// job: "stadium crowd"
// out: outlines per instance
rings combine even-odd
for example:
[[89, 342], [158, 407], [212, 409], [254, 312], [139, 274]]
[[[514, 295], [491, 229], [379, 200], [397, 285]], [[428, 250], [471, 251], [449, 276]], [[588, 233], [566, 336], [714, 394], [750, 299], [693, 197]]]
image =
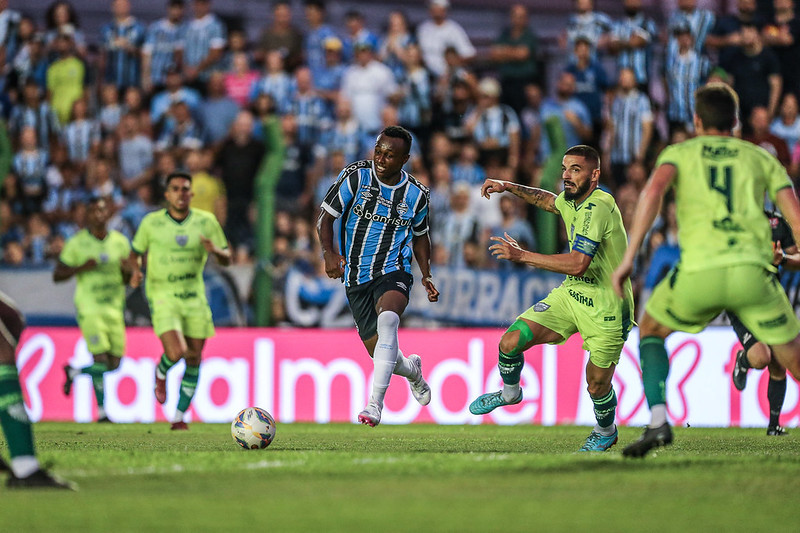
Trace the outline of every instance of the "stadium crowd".
[[[311, 271], [324, 272], [313, 228], [323, 196], [342, 168], [354, 161], [370, 157], [376, 135], [385, 126], [399, 123], [415, 135], [407, 170], [431, 188], [433, 264], [475, 268], [515, 268], [489, 257], [489, 236], [506, 232], [530, 250], [544, 239], [566, 240], [546, 234], [516, 198], [508, 194], [489, 202], [479, 199], [480, 185], [487, 176], [539, 186], [550, 156], [560, 159], [565, 147], [584, 143], [600, 148], [603, 158], [602, 186], [614, 194], [627, 226], [656, 155], [663, 146], [692, 136], [693, 91], [711, 78], [731, 84], [741, 97], [741, 135], [777, 155], [793, 179], [800, 179], [800, 68], [800, 23], [791, 0], [737, 0], [734, 13], [716, 13], [697, 7], [696, 0], [677, 0], [677, 8], [658, 24], [643, 11], [642, 0], [623, 0], [624, 12], [616, 19], [595, 10], [592, 0], [576, 0], [558, 44], [565, 64], [545, 61], [542, 43], [531, 30], [530, 14], [523, 3], [510, 6], [507, 25], [485, 51], [477, 49], [460, 23], [449, 15], [449, 0], [430, 0], [426, 19], [410, 22], [401, 11], [392, 11], [380, 32], [358, 11], [348, 11], [341, 26], [330, 25], [323, 0], [304, 1], [304, 20], [294, 20], [291, 2], [274, 1], [262, 34], [252, 41], [242, 28], [227, 27], [209, 0], [166, 0], [164, 16], [148, 24], [131, 15], [130, 0], [113, 0], [100, 35], [84, 35], [76, 10], [68, 1], [54, 1], [43, 19], [14, 11], [0, 0], [0, 62], [3, 66], [0, 97], [0, 228], [1, 266], [23, 268], [53, 264], [67, 239], [84, 225], [88, 197], [109, 197], [116, 212], [110, 226], [131, 237], [144, 215], [160, 206], [165, 175], [181, 167], [193, 174], [193, 206], [215, 213], [233, 247], [235, 264], [254, 263], [255, 182], [265, 156], [279, 149], [283, 164], [275, 188], [274, 276], [282, 276], [288, 265], [302, 261]], [[640, 267], [636, 285], [652, 287], [678, 257], [674, 209], [668, 204]], [[280, 127], [283, 143], [271, 145], [265, 130]]]

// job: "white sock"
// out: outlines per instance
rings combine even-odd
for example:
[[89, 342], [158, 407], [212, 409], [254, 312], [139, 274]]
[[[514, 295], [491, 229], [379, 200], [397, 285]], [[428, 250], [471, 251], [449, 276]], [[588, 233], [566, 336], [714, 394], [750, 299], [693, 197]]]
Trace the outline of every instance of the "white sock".
[[39, 462], [35, 456], [19, 456], [11, 458], [10, 466], [16, 478], [24, 478], [29, 476], [35, 472], [40, 468]]
[[372, 394], [371, 399], [381, 406], [393, 372], [395, 368], [399, 352], [398, 345], [398, 330], [400, 318], [397, 313], [390, 311], [383, 311], [378, 316], [377, 323], [378, 339], [373, 354], [374, 372]]
[[502, 396], [505, 401], [510, 402], [518, 398], [521, 390], [520, 384], [519, 382], [515, 384], [504, 384], [502, 391]]
[[658, 404], [651, 407], [651, 420], [650, 427], [658, 427], [662, 425], [667, 422], [667, 410], [665, 404]]
[[393, 373], [409, 379], [416, 377], [415, 374], [416, 368], [407, 357], [405, 357], [401, 350], [398, 347], [398, 354]]
[[596, 424], [593, 429], [594, 432], [598, 433], [603, 436], [609, 436], [613, 435], [616, 430], [616, 425], [612, 423], [611, 425], [606, 427], [602, 427]]
[[67, 370], [67, 374], [68, 374], [70, 379], [73, 379], [79, 375], [81, 374], [80, 369], [69, 366]]
[[172, 421], [173, 423], [182, 422], [185, 413], [182, 411], [176, 410], [175, 414]]
[[101, 419], [107, 416], [106, 413], [106, 412], [103, 406], [99, 406], [98, 409], [98, 413], [97, 415], [98, 419]]

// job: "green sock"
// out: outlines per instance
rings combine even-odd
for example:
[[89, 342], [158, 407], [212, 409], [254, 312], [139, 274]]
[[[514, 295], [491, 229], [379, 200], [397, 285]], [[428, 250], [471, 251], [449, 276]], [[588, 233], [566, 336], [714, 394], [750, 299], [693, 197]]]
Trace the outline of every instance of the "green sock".
[[165, 379], [167, 371], [177, 363], [172, 361], [163, 353], [161, 359], [156, 370], [157, 376], [162, 379]]
[[104, 373], [108, 371], [108, 366], [104, 363], [94, 363], [93, 365], [80, 369], [80, 373], [91, 375], [94, 390], [98, 407], [104, 407]]
[[185, 412], [187, 411], [195, 392], [197, 385], [199, 374], [199, 366], [191, 366], [187, 365], [181, 382], [179, 399], [177, 407], [177, 411]]
[[504, 384], [513, 385], [518, 384], [520, 381], [522, 369], [524, 365], [524, 352], [513, 355], [506, 354], [501, 351], [499, 351], [498, 367]]
[[24, 407], [22, 393], [17, 370], [15, 365], [0, 364], [0, 424], [7, 440], [11, 458], [22, 456], [35, 456], [33, 440], [32, 427]]
[[600, 398], [591, 397], [594, 405], [594, 413], [599, 427], [604, 428], [610, 427], [614, 424], [615, 416], [615, 412], [617, 404], [617, 398], [613, 387], [609, 392], [609, 393]]
[[640, 358], [645, 395], [650, 409], [655, 405], [663, 404], [666, 405], [666, 381], [669, 371], [669, 358], [665, 346], [664, 340], [659, 337], [653, 336], [649, 336], [640, 340]]

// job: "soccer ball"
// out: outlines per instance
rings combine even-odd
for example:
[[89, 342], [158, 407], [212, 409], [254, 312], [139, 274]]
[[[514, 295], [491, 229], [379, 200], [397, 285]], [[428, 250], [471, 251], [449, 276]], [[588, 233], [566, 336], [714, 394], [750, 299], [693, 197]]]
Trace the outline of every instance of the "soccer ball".
[[231, 424], [231, 431], [234, 441], [243, 448], [248, 449], [262, 449], [267, 447], [271, 443], [275, 436], [276, 430], [276, 424], [273, 418], [266, 410], [256, 407], [250, 407], [240, 411]]

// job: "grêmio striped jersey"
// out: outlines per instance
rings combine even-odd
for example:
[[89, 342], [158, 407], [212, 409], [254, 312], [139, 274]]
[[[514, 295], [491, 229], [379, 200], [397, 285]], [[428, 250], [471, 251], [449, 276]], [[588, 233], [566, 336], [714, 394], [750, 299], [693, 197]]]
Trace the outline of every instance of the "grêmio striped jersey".
[[321, 207], [335, 218], [342, 217], [342, 230], [340, 234], [340, 250], [345, 259], [344, 281], [347, 286], [361, 285], [389, 272], [400, 271], [410, 272], [412, 253], [412, 238], [428, 232], [429, 189], [409, 174], [402, 170], [400, 182], [393, 186], [384, 185], [375, 175], [372, 160], [363, 160], [351, 164], [342, 171], [327, 193]]

